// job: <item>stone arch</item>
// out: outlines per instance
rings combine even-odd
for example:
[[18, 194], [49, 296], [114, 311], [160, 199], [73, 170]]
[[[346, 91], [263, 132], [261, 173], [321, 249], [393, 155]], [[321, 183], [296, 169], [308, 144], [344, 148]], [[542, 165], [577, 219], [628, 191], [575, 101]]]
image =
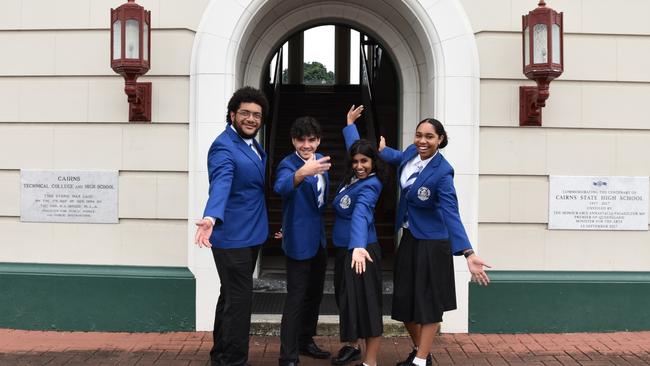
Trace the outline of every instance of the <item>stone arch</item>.
[[[347, 24], [365, 32], [381, 42], [394, 60], [400, 84], [402, 146], [410, 144], [415, 124], [424, 117], [433, 116], [444, 122], [453, 141], [444, 153], [455, 167], [462, 216], [471, 238], [475, 244], [478, 222], [478, 115], [479, 67], [475, 39], [459, 0], [390, 0], [377, 0], [370, 3], [363, 0], [338, 1], [316, 0], [242, 0], [225, 2], [214, 0], [207, 6], [196, 35], [192, 56], [190, 76], [189, 176], [188, 265], [197, 278], [197, 330], [211, 329], [218, 288], [218, 281], [211, 256], [207, 251], [196, 249], [193, 244], [194, 220], [201, 217], [207, 191], [206, 157], [211, 141], [225, 126], [225, 106], [234, 89], [244, 85], [260, 86], [264, 66], [287, 35], [304, 28], [319, 24]], [[459, 260], [456, 269], [459, 310], [445, 314], [444, 331], [467, 331], [467, 284], [469, 277], [464, 263]]]

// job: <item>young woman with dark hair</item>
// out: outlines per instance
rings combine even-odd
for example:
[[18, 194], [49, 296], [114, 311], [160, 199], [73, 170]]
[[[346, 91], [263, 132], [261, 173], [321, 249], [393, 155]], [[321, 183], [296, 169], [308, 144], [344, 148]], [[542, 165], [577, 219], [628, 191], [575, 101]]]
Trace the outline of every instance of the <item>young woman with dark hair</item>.
[[382, 316], [382, 296], [381, 255], [374, 224], [374, 209], [382, 189], [383, 164], [376, 149], [369, 141], [356, 139], [356, 141], [346, 141], [349, 153], [349, 162], [347, 174], [333, 202], [336, 215], [332, 239], [336, 249], [335, 272], [335, 293], [340, 316], [340, 340], [347, 343], [331, 361], [336, 365], [342, 365], [360, 358], [361, 354], [358, 343], [358, 339], [364, 339], [366, 347], [363, 365], [376, 366], [378, 349], [383, 331]]

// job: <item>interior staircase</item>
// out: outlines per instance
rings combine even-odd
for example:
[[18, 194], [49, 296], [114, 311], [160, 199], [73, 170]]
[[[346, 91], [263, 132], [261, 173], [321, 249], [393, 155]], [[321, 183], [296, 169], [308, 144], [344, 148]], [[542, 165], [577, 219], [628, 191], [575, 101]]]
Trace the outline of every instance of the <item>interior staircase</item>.
[[[266, 124], [266, 146], [272, 146], [269, 155], [270, 180], [268, 184], [267, 203], [271, 236], [263, 246], [260, 276], [255, 281], [253, 313], [262, 314], [279, 314], [284, 300], [285, 284], [285, 259], [281, 247], [281, 241], [272, 238], [272, 233], [279, 231], [282, 224], [282, 207], [281, 198], [271, 190], [275, 177], [274, 173], [279, 162], [287, 155], [294, 151], [290, 136], [290, 126], [295, 119], [301, 116], [311, 116], [318, 120], [322, 129], [321, 143], [317, 152], [331, 157], [332, 166], [329, 171], [330, 187], [327, 198], [328, 206], [325, 215], [325, 220], [328, 242], [329, 259], [324, 298], [321, 307], [321, 315], [337, 314], [333, 293], [332, 275], [333, 271], [333, 248], [331, 242], [331, 234], [335, 215], [331, 203], [337, 192], [337, 188], [343, 180], [348, 161], [342, 131], [346, 124], [346, 115], [351, 105], [361, 105], [361, 90], [359, 85], [330, 85], [324, 86], [302, 85], [282, 85], [279, 94], [277, 119]], [[392, 279], [390, 271], [392, 267], [392, 254], [394, 247], [394, 236], [393, 227], [395, 200], [394, 185], [389, 184], [382, 194], [375, 213], [377, 235], [385, 259], [382, 264], [386, 271], [384, 293], [388, 296], [384, 302], [384, 308], [390, 305], [390, 294], [392, 294]], [[362, 117], [357, 123], [361, 136], [365, 137], [366, 127]], [[270, 143], [271, 136], [275, 136], [274, 142]], [[394, 174], [388, 178], [394, 180]], [[272, 134], [268, 132], [275, 129]]]

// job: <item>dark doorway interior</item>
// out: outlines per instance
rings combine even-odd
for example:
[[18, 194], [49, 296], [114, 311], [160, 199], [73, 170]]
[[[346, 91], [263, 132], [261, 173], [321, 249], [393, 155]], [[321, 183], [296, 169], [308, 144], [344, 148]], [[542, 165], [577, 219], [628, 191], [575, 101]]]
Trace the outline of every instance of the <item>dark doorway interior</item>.
[[[397, 141], [398, 127], [398, 107], [399, 86], [393, 62], [377, 43], [363, 35], [358, 49], [361, 56], [360, 82], [356, 84], [335, 83], [328, 85], [287, 84], [286, 73], [283, 84], [281, 75], [281, 64], [275, 72], [269, 68], [267, 75], [276, 75], [274, 82], [269, 78], [264, 88], [272, 107], [271, 115], [265, 124], [264, 142], [269, 154], [267, 185], [268, 208], [271, 233], [278, 231], [281, 227], [282, 215], [281, 198], [273, 193], [272, 186], [275, 179], [274, 172], [281, 159], [294, 150], [289, 133], [290, 126], [297, 117], [308, 115], [317, 119], [323, 128], [323, 134], [319, 152], [331, 156], [330, 183], [328, 202], [332, 201], [341, 182], [347, 165], [347, 157], [342, 132], [346, 124], [346, 114], [351, 105], [365, 104], [364, 114], [357, 123], [361, 136], [376, 141], [380, 133], [390, 141]], [[395, 250], [394, 222], [397, 194], [394, 169], [389, 167], [386, 183], [375, 212], [376, 227], [383, 256], [382, 265], [389, 278]], [[280, 240], [271, 238], [263, 245], [260, 273], [257, 287], [265, 287], [264, 280], [276, 278], [281, 281], [284, 276], [285, 261]], [[268, 305], [274, 308], [283, 304], [280, 299], [261, 301], [264, 296], [258, 294], [254, 306], [257, 313], [274, 313], [272, 309], [265, 306], [261, 302], [275, 302], [276, 306]], [[334, 210], [329, 206], [326, 213], [326, 226], [330, 256], [333, 261], [333, 251], [331, 241], [331, 232], [334, 221]], [[326, 282], [326, 293], [330, 292]], [[329, 263], [328, 270], [334, 267]], [[277, 60], [282, 57], [280, 51]], [[327, 307], [327, 298], [323, 305]], [[345, 78], [336, 77], [338, 81]]]

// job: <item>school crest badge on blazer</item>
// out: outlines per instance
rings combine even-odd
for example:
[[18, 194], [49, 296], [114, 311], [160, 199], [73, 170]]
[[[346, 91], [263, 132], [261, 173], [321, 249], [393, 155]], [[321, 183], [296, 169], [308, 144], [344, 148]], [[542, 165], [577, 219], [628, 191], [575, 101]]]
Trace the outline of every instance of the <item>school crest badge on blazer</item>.
[[417, 192], [417, 196], [421, 201], [425, 201], [428, 199], [429, 199], [431, 193], [429, 189], [426, 187], [420, 187]]
[[346, 209], [350, 207], [351, 201], [350, 197], [348, 195], [344, 195], [341, 199], [339, 204], [341, 208]]

